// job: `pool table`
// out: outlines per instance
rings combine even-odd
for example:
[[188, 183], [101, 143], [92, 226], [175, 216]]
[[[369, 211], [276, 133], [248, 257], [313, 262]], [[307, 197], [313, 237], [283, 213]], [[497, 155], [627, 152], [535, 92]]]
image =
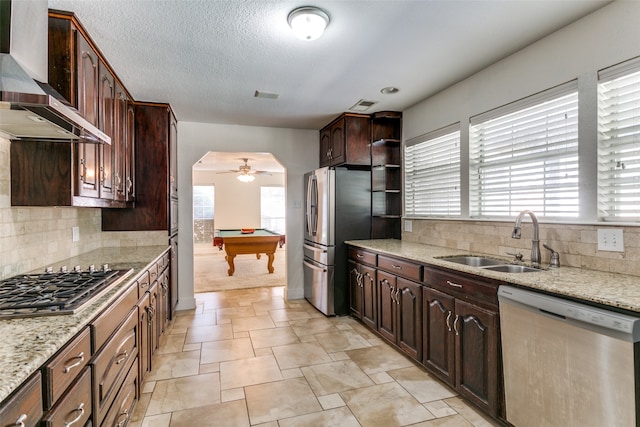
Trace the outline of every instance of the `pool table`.
[[266, 229], [249, 229], [249, 231], [241, 229], [230, 229], [228, 230], [217, 230], [213, 239], [213, 245], [218, 247], [221, 251], [224, 245], [226, 254], [225, 258], [229, 266], [228, 275], [231, 276], [235, 273], [234, 259], [236, 255], [243, 254], [255, 254], [259, 260], [260, 256], [264, 252], [268, 257], [268, 263], [267, 267], [269, 274], [274, 272], [273, 262], [275, 252], [278, 246], [282, 248], [285, 243], [285, 235], [278, 234]]

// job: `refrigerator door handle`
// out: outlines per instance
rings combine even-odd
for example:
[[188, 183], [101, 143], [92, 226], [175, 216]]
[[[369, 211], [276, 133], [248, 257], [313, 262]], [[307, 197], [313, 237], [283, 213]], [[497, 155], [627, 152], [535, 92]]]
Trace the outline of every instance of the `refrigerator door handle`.
[[306, 207], [305, 217], [306, 219], [306, 226], [307, 234], [314, 236], [316, 235], [317, 225], [317, 191], [315, 175], [310, 175], [308, 178], [307, 188]]
[[325, 268], [319, 267], [310, 263], [306, 261], [303, 261], [304, 265], [314, 270], [325, 272], [327, 271], [327, 268]]
[[312, 178], [312, 212], [313, 216], [312, 233], [314, 236], [317, 235], [318, 227], [318, 184], [315, 175]]
[[303, 246], [304, 248], [309, 250], [315, 252], [327, 253], [328, 251], [325, 249], [321, 249], [307, 244], [303, 244]]

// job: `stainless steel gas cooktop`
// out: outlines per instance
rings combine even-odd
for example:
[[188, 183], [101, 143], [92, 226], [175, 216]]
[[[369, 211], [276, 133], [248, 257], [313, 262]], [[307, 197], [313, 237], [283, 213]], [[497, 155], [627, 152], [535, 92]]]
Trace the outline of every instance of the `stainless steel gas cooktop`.
[[114, 285], [125, 279], [132, 270], [112, 270], [105, 264], [99, 270], [92, 266], [83, 271], [78, 265], [68, 272], [66, 267], [62, 267], [60, 271], [55, 272], [49, 267], [44, 273], [36, 274], [19, 275], [0, 281], [0, 318], [28, 317], [67, 314], [73, 314], [84, 308], [106, 292]]

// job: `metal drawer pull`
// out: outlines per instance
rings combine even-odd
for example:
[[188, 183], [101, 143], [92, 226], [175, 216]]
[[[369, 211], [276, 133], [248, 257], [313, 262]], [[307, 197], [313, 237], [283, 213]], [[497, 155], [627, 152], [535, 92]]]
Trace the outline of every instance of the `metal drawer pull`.
[[68, 373], [72, 369], [80, 365], [84, 362], [84, 352], [80, 352], [78, 355], [71, 359], [71, 360], [75, 359], [79, 359], [78, 361], [70, 365], [64, 367], [63, 372], [64, 373]]
[[463, 285], [458, 284], [450, 281], [448, 279], [446, 282], [449, 286], [457, 288], [463, 288]]
[[454, 322], [454, 330], [457, 337], [459, 335], [459, 331], [457, 325], [458, 325], [459, 315], [456, 315]]
[[402, 269], [402, 266], [398, 265], [396, 265], [392, 264], [392, 266], [391, 264], [392, 268], [397, 269]]
[[356, 254], [356, 257], [359, 258], [363, 258], [364, 256], [360, 254]]
[[446, 319], [446, 324], [448, 328], [448, 331], [451, 332], [452, 330], [452, 329], [451, 325], [450, 320], [452, 313], [449, 309]]
[[127, 359], [128, 355], [127, 351], [125, 350], [122, 352], [117, 354], [115, 363], [118, 365]]
[[127, 409], [125, 409], [124, 412], [120, 413], [118, 416], [119, 420], [123, 415], [124, 417], [124, 419], [123, 419], [116, 424], [117, 427], [123, 427], [127, 422], [129, 418], [129, 414]]
[[27, 419], [27, 414], [21, 414], [16, 421], [14, 425], [18, 427], [25, 427], [25, 423], [24, 423]]
[[83, 416], [85, 411], [84, 407], [84, 403], [80, 403], [80, 405], [75, 409], [71, 413], [80, 411], [77, 417], [70, 421], [65, 421], [63, 426], [67, 427], [72, 425], [79, 421]]

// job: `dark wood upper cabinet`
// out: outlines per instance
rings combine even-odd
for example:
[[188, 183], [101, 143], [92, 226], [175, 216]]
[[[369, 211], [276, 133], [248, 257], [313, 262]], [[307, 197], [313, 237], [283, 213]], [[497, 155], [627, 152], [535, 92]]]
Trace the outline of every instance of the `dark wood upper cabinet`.
[[116, 95], [115, 78], [106, 67], [102, 61], [99, 62], [99, 87], [98, 106], [99, 118], [98, 127], [113, 139], [111, 145], [100, 145], [100, 164], [99, 171], [100, 193], [100, 198], [112, 199], [116, 198], [114, 186], [114, 169], [116, 152], [120, 152], [119, 147], [121, 140], [115, 132], [115, 107]]
[[370, 146], [371, 128], [369, 115], [348, 113], [344, 113], [320, 131], [320, 154], [319, 163], [321, 167], [328, 166], [340, 166], [344, 165], [359, 166], [371, 166]]

